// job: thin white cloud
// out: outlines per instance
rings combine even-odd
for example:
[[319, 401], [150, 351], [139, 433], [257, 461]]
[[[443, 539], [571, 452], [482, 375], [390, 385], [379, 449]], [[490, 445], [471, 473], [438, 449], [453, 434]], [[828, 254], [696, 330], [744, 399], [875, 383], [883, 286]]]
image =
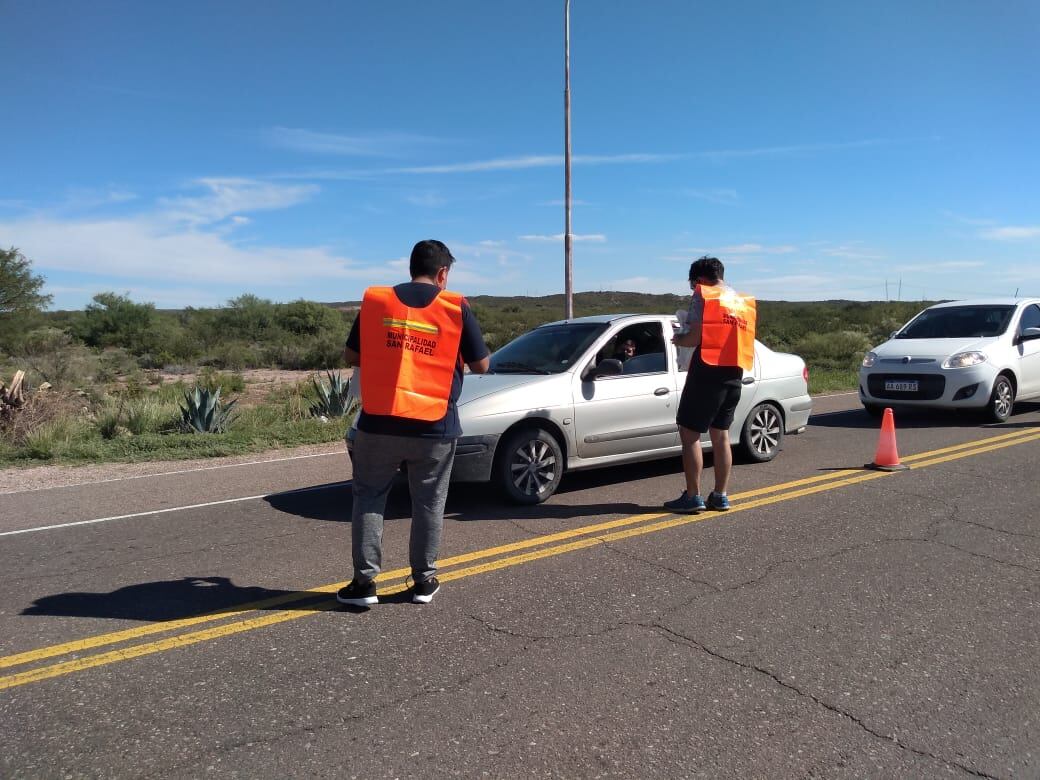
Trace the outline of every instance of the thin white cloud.
[[286, 185], [244, 178], [201, 178], [193, 183], [209, 192], [197, 197], [162, 198], [159, 202], [160, 210], [157, 216], [170, 221], [199, 226], [215, 223], [242, 212], [283, 209], [306, 201], [318, 191], [318, 186], [309, 184]]
[[980, 261], [940, 261], [931, 263], [901, 264], [898, 270], [902, 272], [936, 272], [961, 270], [984, 267], [986, 264]]
[[893, 139], [865, 139], [855, 141], [831, 143], [797, 144], [742, 149], [714, 150], [697, 153], [696, 157], [719, 161], [739, 158], [789, 156], [841, 151], [891, 145], [906, 142]]
[[723, 255], [767, 255], [790, 254], [797, 251], [797, 247], [788, 245], [767, 246], [755, 243], [744, 243], [740, 244], [720, 247], [717, 251]]
[[854, 242], [847, 244], [832, 245], [826, 242], [822, 246], [820, 250], [823, 254], [833, 257], [855, 260], [875, 260], [884, 259], [884, 255], [874, 250], [862, 247], [858, 242]]
[[429, 191], [425, 192], [408, 194], [405, 198], [406, 201], [413, 205], [429, 208], [435, 208], [443, 206], [447, 203], [447, 199], [435, 191]]
[[84, 188], [70, 188], [63, 202], [57, 207], [57, 211], [80, 211], [129, 202], [137, 199], [137, 194], [124, 189], [111, 187], [102, 189]]
[[978, 233], [980, 237], [987, 240], [998, 241], [1021, 241], [1028, 240], [1040, 237], [1040, 226], [1002, 226], [983, 230]]
[[219, 233], [174, 227], [146, 218], [97, 221], [66, 221], [35, 219], [0, 224], [0, 233], [10, 237], [34, 262], [37, 268], [139, 279], [158, 279], [179, 281], [188, 278], [205, 279], [212, 282], [237, 282], [245, 286], [257, 283], [281, 283], [296, 284], [307, 278], [379, 278], [386, 270], [363, 266], [324, 247], [241, 247], [231, 244]]
[[[527, 234], [519, 236], [520, 240], [536, 242], [562, 242], [564, 239], [564, 233], [546, 235]], [[573, 242], [582, 242], [603, 243], [607, 240], [605, 235], [601, 234], [572, 234], [571, 238]]]
[[273, 127], [263, 133], [267, 142], [277, 147], [305, 153], [346, 156], [375, 157], [393, 157], [409, 153], [418, 147], [444, 142], [434, 138], [406, 133], [387, 133], [375, 135], [348, 135], [313, 131], [301, 128]]
[[[868, 139], [859, 141], [793, 145], [724, 150], [714, 150], [691, 153], [627, 153], [604, 155], [573, 155], [572, 166], [587, 166], [623, 164], [651, 164], [671, 162], [686, 159], [698, 159], [720, 162], [728, 159], [815, 154], [895, 144], [906, 142], [889, 139]], [[269, 178], [313, 180], [359, 180], [386, 175], [427, 175], [519, 170], [563, 166], [564, 156], [557, 154], [545, 155], [527, 155], [451, 163], [364, 170], [317, 170], [276, 174]], [[334, 149], [337, 143], [324, 139], [324, 134], [315, 134], [310, 131], [295, 131], [287, 137], [309, 139], [311, 148], [317, 147], [320, 151], [327, 142]], [[722, 198], [721, 202], [728, 202], [734, 192], [730, 190], [709, 191], [691, 190], [691, 197]], [[365, 148], [363, 144], [357, 147], [348, 143], [343, 146], [355, 154], [354, 148]], [[346, 137], [351, 141], [356, 141], [355, 137]], [[432, 139], [418, 139], [426, 142]], [[287, 128], [275, 128], [282, 131]]]

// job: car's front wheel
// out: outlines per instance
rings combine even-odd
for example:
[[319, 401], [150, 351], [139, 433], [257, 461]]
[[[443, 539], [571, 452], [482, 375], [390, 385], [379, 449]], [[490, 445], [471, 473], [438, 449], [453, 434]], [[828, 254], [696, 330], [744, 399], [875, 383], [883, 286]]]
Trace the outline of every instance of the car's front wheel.
[[996, 378], [987, 408], [987, 413], [991, 420], [998, 423], [1006, 421], [1012, 412], [1015, 394], [1013, 385], [1008, 377], [1002, 374]]
[[756, 462], [766, 462], [775, 458], [780, 449], [784, 433], [784, 427], [782, 415], [779, 409], [771, 403], [763, 403], [754, 407], [749, 413], [744, 424], [741, 437], [742, 449], [749, 460]]
[[520, 429], [507, 436], [500, 445], [495, 464], [495, 481], [507, 496], [516, 503], [531, 505], [541, 503], [554, 494], [559, 485], [564, 469], [564, 461], [561, 446], [550, 433], [540, 428], [531, 427]]

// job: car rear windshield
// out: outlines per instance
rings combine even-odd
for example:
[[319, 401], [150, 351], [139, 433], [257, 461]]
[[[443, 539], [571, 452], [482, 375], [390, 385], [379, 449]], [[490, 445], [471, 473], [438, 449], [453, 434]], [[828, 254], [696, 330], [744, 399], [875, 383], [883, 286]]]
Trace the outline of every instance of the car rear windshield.
[[901, 339], [927, 339], [950, 338], [989, 337], [997, 336], [1005, 332], [1010, 322], [1015, 306], [1001, 305], [986, 306], [978, 305], [935, 308], [926, 310], [904, 327], [894, 338]]
[[580, 323], [539, 327], [519, 337], [501, 348], [491, 356], [490, 369], [493, 373], [522, 373], [555, 374], [568, 370], [606, 328], [607, 324], [591, 323]]

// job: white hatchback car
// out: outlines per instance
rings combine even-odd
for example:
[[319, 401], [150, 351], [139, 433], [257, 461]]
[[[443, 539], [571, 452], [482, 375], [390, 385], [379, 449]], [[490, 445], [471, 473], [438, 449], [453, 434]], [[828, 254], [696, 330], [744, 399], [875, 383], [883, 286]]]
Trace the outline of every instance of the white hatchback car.
[[1016, 400], [1040, 399], [1040, 299], [986, 299], [938, 304], [920, 312], [887, 341], [865, 355], [859, 375], [859, 398], [868, 412], [878, 414], [887, 406], [923, 407], [952, 409], [969, 408], [986, 412], [991, 419], [1001, 422], [1008, 418]]

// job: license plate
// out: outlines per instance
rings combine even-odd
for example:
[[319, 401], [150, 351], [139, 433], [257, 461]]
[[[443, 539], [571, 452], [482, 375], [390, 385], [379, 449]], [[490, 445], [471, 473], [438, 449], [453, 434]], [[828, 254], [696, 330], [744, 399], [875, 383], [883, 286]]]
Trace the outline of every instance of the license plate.
[[885, 380], [885, 390], [892, 392], [917, 392], [919, 388], [918, 381], [914, 380], [908, 381], [901, 381]]

